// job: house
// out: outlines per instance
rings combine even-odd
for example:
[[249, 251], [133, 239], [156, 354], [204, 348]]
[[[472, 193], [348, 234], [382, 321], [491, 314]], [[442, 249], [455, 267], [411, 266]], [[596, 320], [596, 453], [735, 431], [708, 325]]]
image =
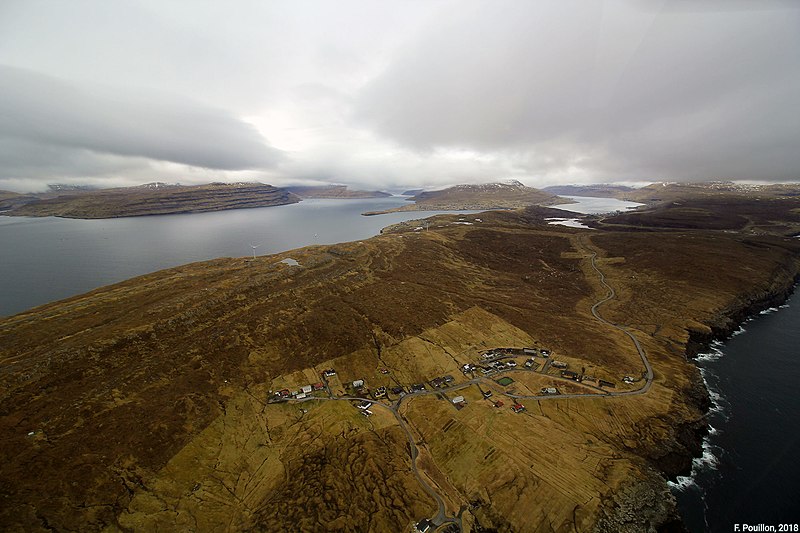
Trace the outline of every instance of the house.
[[469, 364], [466, 364], [462, 367], [462, 371], [465, 375], [466, 374], [473, 371], [473, 367]]
[[373, 413], [369, 410], [366, 409], [362, 411], [362, 414], [366, 417], [372, 416]]
[[530, 359], [526, 361], [524, 365], [526, 369], [527, 368], [531, 368], [533, 365], [534, 361], [531, 359]]
[[405, 390], [402, 386], [398, 386], [390, 389], [391, 393], [396, 395], [400, 395], [405, 394]]
[[516, 367], [517, 365], [516, 361], [512, 360], [508, 361], [506, 363], [507, 368], [508, 367]]
[[416, 392], [425, 391], [426, 389], [425, 385], [421, 383], [417, 383], [412, 385], [411, 390], [412, 392]]
[[363, 379], [359, 379], [352, 382], [352, 386], [356, 389], [361, 388], [364, 386], [364, 381]]
[[524, 411], [525, 409], [524, 405], [523, 405], [519, 403], [515, 403], [512, 407], [513, 412], [518, 413]]
[[306, 395], [311, 393], [313, 389], [314, 388], [310, 385], [306, 385], [306, 386], [301, 387], [301, 393], [306, 394]]
[[381, 386], [376, 389], [374, 393], [374, 397], [377, 399], [385, 397], [387, 393], [386, 387]]
[[307, 394], [303, 392], [299, 392], [295, 397], [295, 399], [299, 400], [304, 399], [307, 397]]
[[552, 387], [545, 387], [541, 389], [541, 393], [544, 394], [558, 394], [558, 390], [556, 388]]
[[486, 390], [488, 391], [483, 391], [482, 396], [483, 394], [483, 398], [487, 399], [491, 397], [492, 395], [492, 391]]
[[537, 351], [536, 350], [535, 348], [523, 348], [523, 354], [528, 355], [535, 355]]
[[445, 375], [444, 378], [443, 378], [446, 383], [451, 383], [454, 381], [454, 377], [451, 375]]
[[281, 397], [286, 398], [290, 396], [291, 394], [289, 390], [290, 389], [283, 389], [279, 391], [278, 392], [278, 393]]
[[600, 379], [599, 378], [598, 383], [599, 387], [604, 387], [615, 388], [615, 383], [604, 380]]
[[548, 358], [551, 352], [550, 351], [545, 349], [541, 349], [540, 352], [542, 356], [542, 357]]
[[555, 368], [559, 368], [564, 369], [568, 367], [567, 363], [559, 361], [552, 361], [551, 366]]
[[494, 402], [494, 407], [499, 408], [503, 407], [504, 406], [504, 402], [502, 400], [498, 400]]
[[415, 528], [418, 533], [427, 533], [432, 530], [433, 523], [427, 519], [423, 519], [415, 525]]
[[324, 389], [324, 384], [320, 382], [318, 383], [316, 383], [312, 386], [314, 391], [318, 391]]
[[322, 375], [326, 378], [336, 375], [336, 371], [333, 369], [328, 369], [323, 371]]
[[622, 381], [628, 384], [632, 384], [634, 383], [634, 379], [630, 376], [627, 376], [623, 377]]
[[445, 387], [445, 378], [441, 377], [436, 377], [430, 381], [431, 385], [435, 388]]
[[465, 399], [464, 396], [457, 396], [452, 399], [452, 403], [455, 404], [461, 404], [465, 403]]
[[386, 368], [382, 368], [380, 371], [381, 374], [386, 375], [390, 373], [389, 369]]
[[363, 401], [357, 405], [357, 409], [358, 408], [362, 410], [368, 409], [372, 404], [371, 402], [367, 401]]
[[561, 376], [565, 378], [576, 380], [578, 379], [578, 375], [577, 373], [572, 371], [565, 370], [561, 372]]

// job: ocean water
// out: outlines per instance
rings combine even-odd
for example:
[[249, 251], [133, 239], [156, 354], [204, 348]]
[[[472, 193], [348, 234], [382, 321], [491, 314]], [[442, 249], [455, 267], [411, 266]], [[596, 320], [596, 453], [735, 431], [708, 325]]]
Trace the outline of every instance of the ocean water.
[[736, 524], [773, 525], [800, 523], [800, 295], [794, 294], [781, 309], [770, 309], [748, 321], [725, 342], [715, 342], [708, 352], [699, 356], [697, 363], [711, 393], [713, 405], [708, 418], [711, 429], [705, 441], [702, 457], [695, 459], [691, 476], [680, 478], [671, 485], [687, 528], [692, 532], [732, 532]]

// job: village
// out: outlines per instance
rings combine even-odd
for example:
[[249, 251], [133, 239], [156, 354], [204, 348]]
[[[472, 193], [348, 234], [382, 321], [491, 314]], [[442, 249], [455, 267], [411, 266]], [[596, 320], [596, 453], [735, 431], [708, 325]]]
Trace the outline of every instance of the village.
[[[353, 368], [345, 364], [347, 376], [344, 380], [336, 368], [308, 369], [293, 375], [295, 386], [269, 392], [268, 403], [299, 402], [333, 400], [349, 401], [356, 411], [367, 418], [373, 417], [375, 405], [392, 415], [407, 433], [412, 451], [412, 458], [416, 456], [416, 442], [400, 409], [401, 404], [413, 397], [431, 395], [446, 401], [457, 411], [465, 409], [469, 401], [488, 402], [492, 411], [500, 412], [507, 408], [516, 415], [527, 412], [523, 401], [594, 396], [636, 393], [635, 385], [643, 379], [625, 375], [619, 392], [615, 382], [589, 374], [585, 366], [566, 356], [556, 356], [547, 348], [525, 347], [520, 348], [497, 348], [474, 351], [450, 374], [437, 375], [429, 379], [403, 383], [388, 367], [381, 366], [369, 373], [365, 372], [359, 377], [355, 377]], [[459, 530], [457, 518], [446, 519], [443, 502], [437, 497], [440, 513], [432, 519], [424, 518], [412, 526], [412, 531], [425, 533], [435, 531]], [[312, 383], [297, 386], [299, 379], [319, 378]], [[421, 484], [427, 484], [413, 465], [414, 472]]]
[[[571, 369], [569, 363], [555, 358], [549, 349], [525, 347], [521, 348], [496, 348], [484, 351], [472, 362], [464, 364], [460, 368], [462, 376], [457, 378], [449, 374], [434, 377], [426, 381], [403, 384], [369, 386], [366, 377], [342, 382], [336, 370], [332, 368], [323, 369], [319, 376], [320, 381], [295, 388], [285, 388], [270, 392], [269, 402], [303, 401], [315, 399], [334, 399], [351, 400], [354, 406], [366, 417], [373, 415], [370, 409], [373, 403], [381, 402], [386, 407], [396, 408], [406, 396], [434, 394], [451, 402], [456, 411], [462, 409], [467, 405], [466, 396], [449, 394], [474, 385], [479, 388], [482, 399], [489, 401], [497, 409], [505, 407], [507, 402], [493, 396], [495, 392], [508, 398], [511, 411], [521, 414], [526, 408], [519, 400], [609, 394], [609, 389], [616, 389], [616, 383], [587, 374], [585, 367]], [[626, 385], [631, 386], [640, 380], [626, 375], [620, 380]], [[377, 375], [388, 377], [392, 372], [387, 368], [379, 368]], [[534, 387], [536, 377], [544, 384], [540, 387]], [[512, 371], [517, 379], [511, 378]]]

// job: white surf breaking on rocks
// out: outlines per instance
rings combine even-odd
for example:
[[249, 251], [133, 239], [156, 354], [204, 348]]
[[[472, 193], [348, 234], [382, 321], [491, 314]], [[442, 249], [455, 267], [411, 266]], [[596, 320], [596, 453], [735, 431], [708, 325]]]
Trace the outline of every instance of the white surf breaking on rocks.
[[[715, 414], [722, 417], [723, 423], [729, 420], [728, 403], [721, 393], [718, 387], [718, 376], [708, 367], [709, 363], [714, 363], [724, 356], [724, 342], [720, 340], [715, 340], [710, 343], [708, 351], [698, 354], [695, 359], [705, 387], [709, 394], [711, 405], [708, 411], [708, 417], [713, 418]], [[692, 487], [699, 488], [696, 481], [699, 474], [716, 470], [724, 452], [722, 448], [711, 443], [711, 438], [719, 434], [719, 429], [708, 423], [709, 430], [702, 443], [702, 454], [692, 460], [691, 473], [687, 476], [678, 476], [675, 481], [668, 481], [668, 486], [674, 491], [682, 491]], [[760, 315], [767, 315], [789, 307], [788, 303], [766, 309], [753, 316], [747, 318], [739, 328], [731, 334], [729, 338], [742, 334], [747, 330], [743, 326]]]

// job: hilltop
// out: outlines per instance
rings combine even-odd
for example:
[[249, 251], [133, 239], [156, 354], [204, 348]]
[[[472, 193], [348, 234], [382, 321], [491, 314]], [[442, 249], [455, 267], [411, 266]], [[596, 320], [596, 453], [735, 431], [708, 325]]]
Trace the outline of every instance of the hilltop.
[[[694, 221], [693, 228], [658, 226], [663, 214], [638, 215], [636, 226], [613, 219], [591, 231], [548, 225], [553, 209], [533, 207], [522, 210], [433, 217], [426, 226], [402, 223], [367, 241], [299, 249], [274, 256], [212, 260], [150, 274], [0, 320], [0, 498], [0, 524], [11, 530], [210, 530], [224, 523], [229, 529], [403, 531], [422, 518], [446, 517], [466, 531], [636, 531], [676, 525], [677, 513], [664, 479], [687, 471], [703, 435], [708, 398], [696, 367], [687, 360], [701, 343], [732, 331], [743, 316], [782, 301], [800, 270], [800, 242], [784, 235], [788, 227], [716, 231]], [[756, 207], [732, 205], [745, 218], [779, 221], [800, 209], [800, 198], [778, 204], [752, 199]], [[629, 335], [637, 338], [653, 371], [650, 377]], [[346, 397], [370, 398], [369, 417]]]
[[288, 191], [302, 198], [379, 198], [393, 196], [389, 193], [378, 191], [373, 191], [351, 190], [345, 185], [330, 185], [326, 186], [297, 186], [285, 187]]
[[172, 185], [156, 182], [134, 187], [90, 190], [78, 189], [61, 190], [56, 189], [44, 195], [28, 195], [23, 202], [11, 197], [12, 206], [4, 214], [14, 216], [54, 216], [68, 218], [92, 219], [199, 212], [282, 205], [300, 202], [299, 197], [283, 189], [259, 183], [216, 183], [194, 186]]
[[503, 183], [469, 184], [458, 185], [441, 190], [420, 192], [409, 198], [414, 204], [408, 205], [382, 212], [364, 213], [370, 215], [401, 211], [427, 210], [438, 211], [513, 209], [526, 207], [534, 205], [552, 205], [562, 203], [570, 203], [570, 201], [537, 189], [525, 186], [521, 182], [513, 180]]
[[713, 181], [711, 182], [683, 183], [656, 183], [631, 191], [621, 193], [620, 198], [627, 200], [653, 204], [661, 202], [678, 201], [693, 198], [718, 198], [722, 195], [730, 198], [737, 197], [741, 198], [750, 197], [786, 197], [791, 198], [800, 196], [800, 184], [743, 184], [725, 181]]
[[561, 185], [544, 187], [542, 191], [556, 195], [577, 196], [584, 196], [610, 198], [616, 198], [620, 199], [624, 195], [635, 191], [633, 187], [609, 184], [592, 184], [588, 185]]

